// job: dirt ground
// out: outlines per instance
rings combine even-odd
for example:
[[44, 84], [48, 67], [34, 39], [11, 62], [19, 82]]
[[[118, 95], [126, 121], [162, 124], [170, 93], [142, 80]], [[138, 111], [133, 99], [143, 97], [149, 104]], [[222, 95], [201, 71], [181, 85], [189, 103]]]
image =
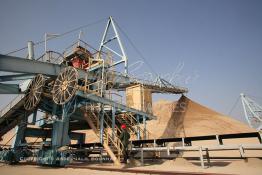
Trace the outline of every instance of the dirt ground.
[[[260, 175], [262, 171], [262, 159], [251, 158], [244, 160], [215, 160], [211, 161], [211, 167], [203, 169], [198, 161], [189, 161], [182, 158], [178, 158], [174, 160], [168, 160], [164, 161], [158, 160], [151, 161], [146, 161], [144, 166], [140, 166], [138, 160], [136, 160], [127, 165], [118, 168], [127, 169], [132, 169], [155, 170], [167, 171], [182, 172], [192, 172], [215, 173], [231, 174], [248, 175]], [[86, 169], [81, 167], [96, 167], [117, 168], [111, 165], [106, 163], [102, 164], [90, 164], [83, 164], [80, 168], [57, 168], [45, 167], [33, 165], [10, 165], [0, 164], [0, 169], [1, 175], [9, 175], [13, 174], [18, 175], [26, 175], [30, 174], [43, 175], [78, 175], [82, 174], [99, 175], [121, 174], [130, 175], [135, 173], [120, 172], [110, 171], [102, 171]]]
[[1, 175], [27, 175], [31, 174], [38, 175], [81, 175], [85, 174], [92, 175], [119, 175], [123, 174], [128, 175], [134, 174], [132, 173], [113, 172], [111, 171], [101, 171], [85, 169], [69, 168], [53, 168], [37, 166], [30, 165], [16, 166], [12, 166], [8, 165], [0, 164], [0, 169]]

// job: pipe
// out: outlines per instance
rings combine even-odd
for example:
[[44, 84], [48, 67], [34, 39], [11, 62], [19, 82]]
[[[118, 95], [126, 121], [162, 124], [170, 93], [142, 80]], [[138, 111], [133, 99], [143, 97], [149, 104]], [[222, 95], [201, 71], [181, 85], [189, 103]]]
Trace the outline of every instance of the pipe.
[[33, 58], [34, 60], [34, 43], [32, 41], [28, 41], [28, 59], [32, 60]]

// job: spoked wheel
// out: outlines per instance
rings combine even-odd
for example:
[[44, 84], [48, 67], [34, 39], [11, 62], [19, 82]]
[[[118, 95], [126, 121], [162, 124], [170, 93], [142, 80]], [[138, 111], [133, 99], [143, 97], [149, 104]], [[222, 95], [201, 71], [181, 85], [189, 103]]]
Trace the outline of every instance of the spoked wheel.
[[42, 91], [43, 93], [43, 88], [45, 84], [45, 79], [43, 75], [39, 74], [37, 76], [32, 79], [32, 81], [31, 81], [26, 94], [26, 99], [24, 104], [24, 108], [27, 110], [31, 110], [35, 108], [39, 103], [41, 99]]
[[76, 69], [72, 67], [68, 67], [64, 69], [62, 69], [64, 70], [60, 73], [55, 81], [53, 88], [53, 99], [55, 103], [60, 105], [64, 104], [70, 100], [75, 94], [78, 86], [78, 73]]

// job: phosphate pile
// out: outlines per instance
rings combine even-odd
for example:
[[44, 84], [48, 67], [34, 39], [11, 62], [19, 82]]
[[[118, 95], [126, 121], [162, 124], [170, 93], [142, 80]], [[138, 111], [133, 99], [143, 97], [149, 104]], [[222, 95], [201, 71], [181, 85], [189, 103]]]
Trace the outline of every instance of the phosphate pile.
[[157, 120], [151, 121], [148, 122], [148, 129], [151, 134], [156, 138], [177, 137], [201, 136], [205, 135], [222, 134], [236, 133], [251, 132], [256, 131], [243, 123], [214, 111], [193, 101], [185, 96], [181, 96], [181, 98], [176, 102], [163, 101], [159, 101], [153, 104], [153, 112], [156, 117], [157, 115]]

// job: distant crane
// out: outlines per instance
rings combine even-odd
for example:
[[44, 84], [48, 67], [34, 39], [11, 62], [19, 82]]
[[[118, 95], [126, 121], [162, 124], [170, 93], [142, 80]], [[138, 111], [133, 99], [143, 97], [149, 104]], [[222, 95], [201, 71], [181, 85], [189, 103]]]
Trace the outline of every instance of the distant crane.
[[244, 111], [245, 115], [245, 117], [250, 127], [251, 127], [259, 131], [262, 130], [262, 107], [253, 100], [246, 96], [245, 94], [241, 93], [240, 95]]

